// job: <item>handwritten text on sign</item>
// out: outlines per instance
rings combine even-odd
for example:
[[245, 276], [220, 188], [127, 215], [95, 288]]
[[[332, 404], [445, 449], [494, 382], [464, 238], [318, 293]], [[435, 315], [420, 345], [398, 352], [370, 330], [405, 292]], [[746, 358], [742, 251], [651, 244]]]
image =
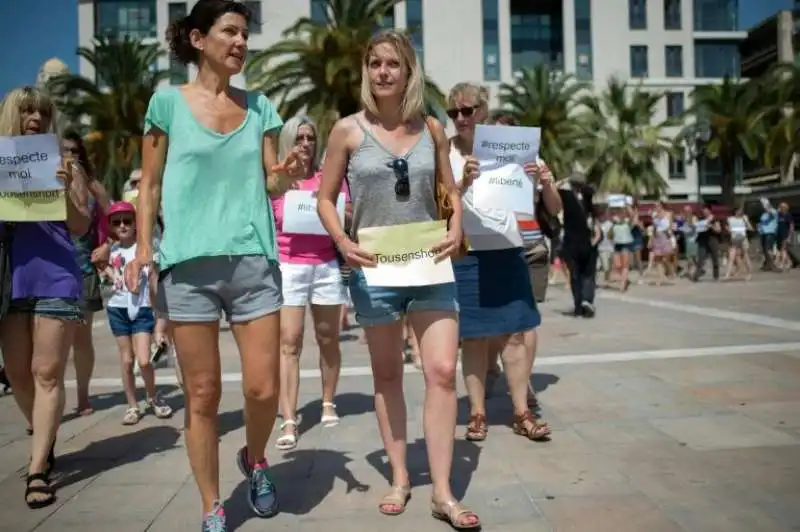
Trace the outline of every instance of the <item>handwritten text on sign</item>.
[[16, 137], [0, 137], [0, 220], [9, 221], [53, 221], [66, 219], [66, 202], [63, 183], [55, 176], [61, 165], [61, 160], [58, 139], [53, 135], [29, 135]]
[[535, 187], [533, 181], [524, 173], [523, 165], [537, 160], [540, 142], [540, 128], [478, 125], [474, 136], [473, 155], [480, 161], [481, 175], [473, 184], [475, 206], [481, 208], [495, 208], [530, 215], [534, 215], [534, 199]]
[[[328, 234], [321, 223], [317, 211], [317, 205], [316, 192], [303, 190], [290, 190], [285, 195], [283, 207], [283, 219], [282, 232], [289, 234], [324, 235]], [[337, 201], [337, 211], [341, 224], [344, 225], [345, 209], [345, 196], [340, 194]]]
[[447, 230], [445, 221], [411, 223], [395, 226], [367, 228], [358, 230], [359, 246], [365, 250], [376, 255], [377, 266], [362, 268], [368, 286], [392, 287], [425, 286], [455, 282], [451, 259], [447, 258], [439, 262], [435, 261], [436, 254], [431, 249], [444, 239]]

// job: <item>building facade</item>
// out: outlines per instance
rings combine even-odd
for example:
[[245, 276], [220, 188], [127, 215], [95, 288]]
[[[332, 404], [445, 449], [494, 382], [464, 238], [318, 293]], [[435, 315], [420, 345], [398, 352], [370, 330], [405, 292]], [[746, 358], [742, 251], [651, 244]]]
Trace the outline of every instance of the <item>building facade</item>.
[[[739, 43], [747, 36], [738, 26], [738, 0], [486, 0], [405, 0], [386, 16], [383, 26], [410, 29], [418, 54], [428, 74], [444, 90], [463, 80], [479, 81], [490, 87], [496, 105], [497, 87], [504, 82], [512, 82], [518, 69], [543, 63], [565, 71], [601, 89], [612, 75], [666, 93], [658, 119], [682, 112], [688, 105], [689, 92], [697, 85], [716, 82], [726, 75], [740, 76]], [[149, 0], [79, 0], [79, 45], [88, 47], [95, 35], [124, 35], [162, 42], [169, 21], [187, 12], [195, 1]], [[281, 39], [281, 33], [299, 17], [324, 18], [324, 3], [319, 0], [258, 0], [246, 2], [256, 16], [251, 31], [249, 45], [252, 51], [262, 50]], [[661, 172], [669, 180], [671, 197], [683, 200], [718, 194], [721, 171], [712, 163], [697, 164], [678, 158], [662, 161]], [[164, 59], [159, 68], [171, 68], [171, 83], [181, 83], [194, 74]], [[79, 68], [85, 76], [95, 75], [83, 59]]]

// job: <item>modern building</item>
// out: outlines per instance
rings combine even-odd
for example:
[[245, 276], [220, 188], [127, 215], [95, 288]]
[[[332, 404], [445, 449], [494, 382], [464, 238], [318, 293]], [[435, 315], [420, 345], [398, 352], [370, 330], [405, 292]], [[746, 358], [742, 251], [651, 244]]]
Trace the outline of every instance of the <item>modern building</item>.
[[[429, 75], [444, 90], [463, 80], [481, 81], [491, 88], [495, 100], [499, 84], [513, 81], [515, 72], [523, 67], [546, 63], [602, 88], [608, 78], [615, 75], [641, 83], [644, 87], [666, 93], [660, 118], [681, 113], [687, 105], [688, 94], [696, 85], [716, 82], [726, 75], [740, 76], [739, 43], [748, 35], [738, 27], [738, 0], [404, 0], [386, 17], [384, 25], [411, 29], [417, 51]], [[95, 35], [125, 34], [161, 43], [169, 20], [186, 12], [194, 2], [162, 0], [79, 0], [80, 46], [88, 46]], [[281, 39], [281, 32], [301, 16], [324, 17], [324, 3], [319, 0], [258, 0], [245, 2], [256, 15], [249, 42], [251, 50], [261, 50]], [[697, 164], [679, 158], [661, 163], [663, 175], [670, 180], [670, 194], [677, 200], [696, 199], [698, 195], [714, 195], [719, 193], [720, 168], [710, 162]], [[193, 74], [174, 65], [172, 83], [181, 83]], [[79, 68], [84, 75], [93, 76], [88, 64], [82, 60]], [[160, 68], [170, 67], [166, 58]]]

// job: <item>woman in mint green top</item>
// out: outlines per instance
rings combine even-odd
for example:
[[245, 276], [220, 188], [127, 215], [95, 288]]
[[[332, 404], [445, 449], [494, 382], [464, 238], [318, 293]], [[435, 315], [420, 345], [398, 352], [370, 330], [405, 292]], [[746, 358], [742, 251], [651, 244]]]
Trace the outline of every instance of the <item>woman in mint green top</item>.
[[172, 23], [166, 32], [171, 52], [180, 62], [197, 64], [197, 78], [187, 85], [159, 90], [152, 98], [145, 118], [141, 178], [139, 189], [136, 257], [125, 269], [126, 283], [132, 292], [138, 291], [138, 278], [143, 268], [156, 269], [153, 254], [153, 224], [161, 202], [165, 230], [160, 245], [156, 309], [169, 320], [186, 392], [186, 438], [191, 466], [200, 491], [204, 510], [203, 532], [224, 532], [227, 526], [219, 492], [217, 414], [220, 394], [219, 321], [223, 311], [239, 346], [242, 366], [247, 443], [235, 456], [240, 470], [248, 478], [247, 503], [259, 517], [270, 517], [278, 511], [276, 492], [268, 472], [264, 451], [277, 414], [279, 373], [279, 311], [282, 304], [280, 272], [277, 265], [275, 230], [267, 188], [278, 193], [304, 174], [296, 152], [278, 165], [275, 145], [282, 122], [271, 103], [263, 96], [230, 87], [230, 77], [241, 71], [247, 54], [249, 11], [245, 4], [227, 0], [198, 0], [189, 15]]

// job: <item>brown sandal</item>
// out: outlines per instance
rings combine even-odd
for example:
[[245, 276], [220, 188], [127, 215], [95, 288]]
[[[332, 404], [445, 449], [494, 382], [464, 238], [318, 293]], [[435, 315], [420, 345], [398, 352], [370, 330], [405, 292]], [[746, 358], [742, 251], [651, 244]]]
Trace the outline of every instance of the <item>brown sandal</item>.
[[470, 416], [467, 426], [465, 438], [468, 441], [484, 441], [488, 434], [488, 430], [486, 422], [486, 418], [484, 414], [475, 414]]
[[551, 431], [547, 423], [535, 417], [529, 410], [525, 412], [514, 416], [514, 421], [512, 427], [513, 433], [526, 437], [530, 440], [537, 441], [541, 441], [548, 440], [551, 433]]
[[[381, 513], [388, 516], [397, 516], [403, 513], [410, 498], [411, 488], [409, 484], [404, 486], [392, 486], [390, 490], [380, 501], [378, 507]], [[396, 507], [400, 510], [388, 510], [387, 507]]]
[[[452, 500], [442, 503], [438, 503], [432, 500], [431, 503], [431, 511], [434, 518], [448, 523], [456, 530], [469, 530], [481, 528], [480, 518], [472, 511], [462, 506], [459, 502]], [[470, 516], [475, 520], [470, 522]]]

